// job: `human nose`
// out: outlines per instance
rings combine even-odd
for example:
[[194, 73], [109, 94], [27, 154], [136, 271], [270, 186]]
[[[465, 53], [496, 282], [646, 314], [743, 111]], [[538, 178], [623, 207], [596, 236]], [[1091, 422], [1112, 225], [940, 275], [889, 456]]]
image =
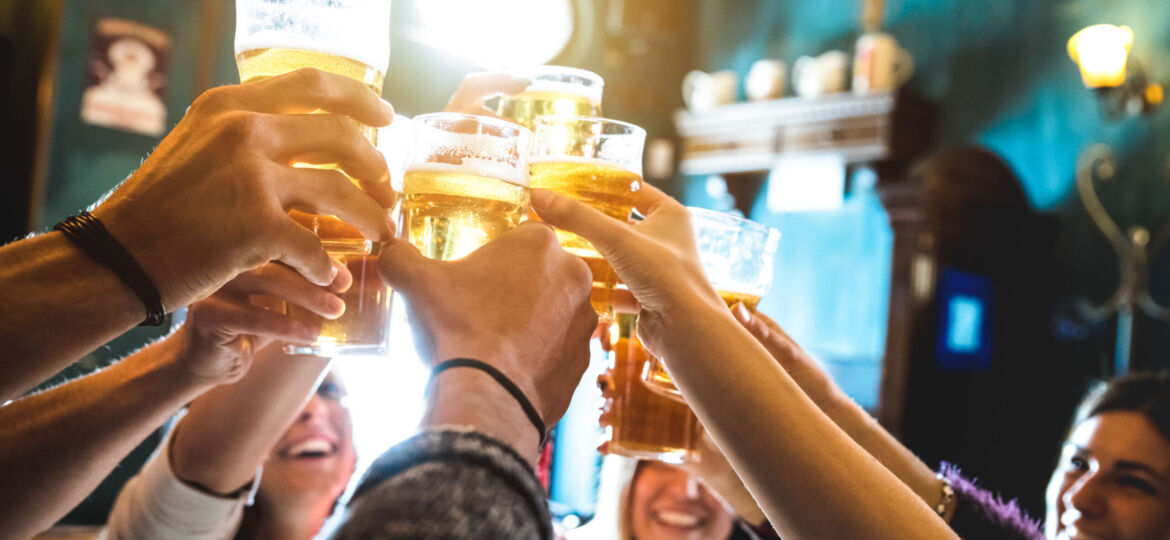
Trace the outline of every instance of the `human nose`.
[[1062, 495], [1066, 508], [1076, 509], [1081, 515], [1090, 516], [1099, 514], [1103, 507], [1103, 484], [1104, 480], [1097, 471], [1089, 471], [1076, 480]]
[[328, 412], [324, 397], [313, 395], [298, 417], [298, 422], [307, 422], [315, 418], [327, 418]]

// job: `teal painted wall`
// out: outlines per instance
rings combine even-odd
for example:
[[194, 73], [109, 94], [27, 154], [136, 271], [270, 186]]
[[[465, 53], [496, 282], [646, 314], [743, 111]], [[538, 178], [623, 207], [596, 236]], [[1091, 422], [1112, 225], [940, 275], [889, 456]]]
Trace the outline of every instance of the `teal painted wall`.
[[[1111, 247], [1091, 223], [1074, 189], [1075, 163], [1084, 148], [1099, 141], [1112, 146], [1118, 157], [1118, 179], [1098, 187], [1103, 203], [1123, 229], [1136, 224], [1155, 229], [1170, 217], [1170, 111], [1165, 107], [1151, 117], [1110, 120], [1100, 113], [1094, 94], [1084, 88], [1066, 49], [1067, 39], [1080, 28], [1097, 23], [1125, 24], [1137, 34], [1132, 54], [1157, 82], [1170, 83], [1170, 3], [1163, 0], [887, 0], [884, 25], [915, 58], [916, 69], [908, 87], [940, 105], [936, 145], [980, 144], [1000, 155], [1016, 173], [1033, 209], [1055, 220], [1059, 230], [1053, 245], [1035, 247], [1052, 253], [1054, 269], [1044, 271], [1045, 285], [1054, 288], [1057, 301], [1041, 310], [1050, 319], [1032, 327], [1055, 328], [1059, 308], [1078, 296], [1102, 303], [1118, 285], [1117, 262]], [[781, 229], [782, 239], [774, 289], [760, 306], [824, 361], [853, 397], [871, 406], [884, 342], [891, 240], [888, 222], [867, 181], [855, 181], [843, 208], [837, 212], [776, 214], [767, 211], [761, 196], [751, 218]], [[799, 56], [837, 49], [849, 52], [860, 31], [860, 1], [700, 0], [696, 68], [707, 70], [731, 69], [743, 76], [757, 58], [778, 58], [792, 64]], [[1036, 421], [1064, 423], [1069, 395], [1112, 354], [1115, 334], [1112, 321], [1056, 332], [1058, 346], [1035, 345], [1045, 358], [1016, 358], [1054, 374], [1051, 388], [1014, 389], [1052, 402], [1044, 412], [1018, 411]], [[1033, 511], [1039, 509], [1043, 482], [1057, 449], [1056, 441], [1029, 441], [1046, 446], [1025, 456], [1011, 450], [1012, 440], [978, 441], [996, 454], [981, 466], [1001, 468], [997, 481]], [[1138, 361], [1166, 366], [1170, 355], [1170, 329], [1164, 324], [1140, 320]], [[1170, 305], [1170, 249], [1153, 256], [1149, 285], [1156, 300]], [[682, 193], [688, 203], [709, 206], [727, 204], [708, 195], [704, 178], [688, 178]], [[995, 406], [957, 403], [950, 406], [991, 409]], [[1052, 336], [1037, 336], [1036, 344], [1049, 343]], [[1015, 484], [1005, 478], [1014, 475], [1026, 477]]]

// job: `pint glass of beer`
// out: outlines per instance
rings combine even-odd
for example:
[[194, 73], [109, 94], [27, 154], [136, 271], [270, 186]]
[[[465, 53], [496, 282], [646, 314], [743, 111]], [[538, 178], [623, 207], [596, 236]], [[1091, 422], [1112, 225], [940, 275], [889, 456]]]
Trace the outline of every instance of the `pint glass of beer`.
[[513, 77], [530, 80], [531, 84], [520, 94], [501, 96], [490, 109], [531, 129], [535, 126], [536, 118], [543, 116], [596, 116], [600, 114], [604, 80], [596, 73], [576, 68], [557, 66], [537, 66], [528, 68], [510, 70], [505, 72]]
[[[585, 203], [622, 222], [629, 220], [641, 185], [642, 154], [646, 133], [642, 128], [628, 123], [603, 118], [574, 116], [543, 116], [536, 119], [529, 168], [531, 186], [561, 193]], [[618, 282], [615, 272], [589, 241], [573, 233], [557, 229], [556, 233], [562, 247], [585, 261], [593, 273], [593, 290], [590, 300], [602, 321], [612, 321], [614, 288]]]
[[615, 340], [613, 344], [613, 400], [610, 407], [609, 448], [612, 453], [629, 457], [654, 459], [678, 464], [686, 460], [694, 449], [700, 426], [697, 418], [686, 404], [651, 391], [640, 381], [640, 374], [651, 356], [644, 350], [636, 335], [636, 315], [619, 313], [611, 335]]
[[451, 260], [461, 258], [513, 228], [526, 218], [529, 211], [530, 191], [528, 184], [528, 146], [530, 131], [521, 126], [493, 118], [453, 113], [434, 113], [415, 117], [413, 127], [414, 146], [404, 178], [403, 223], [402, 230], [406, 238], [426, 256], [439, 260]]
[[[773, 264], [779, 241], [780, 234], [777, 230], [752, 221], [728, 214], [704, 209], [689, 207], [701, 264], [709, 281], [730, 308], [741, 301], [747, 309], [754, 311], [763, 296], [770, 288], [773, 276]], [[648, 363], [642, 375], [644, 381], [650, 388], [681, 400], [681, 395], [659, 360], [655, 359]]]
[[[380, 95], [389, 59], [389, 32], [390, 0], [347, 0], [332, 2], [313, 0], [236, 0], [236, 24], [235, 47], [237, 65], [242, 83], [248, 83], [307, 67], [345, 76], [364, 83]], [[385, 353], [387, 344], [391, 291], [384, 285], [376, 268], [377, 248], [356, 230], [333, 216], [312, 215], [294, 211], [291, 217], [320, 236], [325, 251], [349, 268], [354, 277], [352, 288], [340, 295], [346, 304], [344, 315], [335, 320], [322, 319], [301, 308], [289, 305], [290, 314], [319, 321], [321, 332], [316, 343], [286, 345], [286, 351], [296, 354], [334, 355], [344, 353]], [[376, 143], [377, 130], [371, 126], [357, 125], [372, 145]], [[330, 168], [328, 164], [301, 163], [296, 166]]]

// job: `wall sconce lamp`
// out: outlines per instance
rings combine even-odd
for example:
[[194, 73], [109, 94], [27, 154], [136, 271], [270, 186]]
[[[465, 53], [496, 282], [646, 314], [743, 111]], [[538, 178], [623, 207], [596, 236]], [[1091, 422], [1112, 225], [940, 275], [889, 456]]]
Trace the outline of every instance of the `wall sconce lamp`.
[[1133, 116], [1152, 113], [1164, 100], [1164, 91], [1161, 84], [1150, 82], [1140, 64], [1128, 58], [1135, 37], [1129, 27], [1100, 24], [1086, 27], [1075, 34], [1068, 40], [1068, 52], [1073, 61], [1078, 64], [1084, 85], [1095, 91], [1108, 116], [1117, 119], [1127, 114]]

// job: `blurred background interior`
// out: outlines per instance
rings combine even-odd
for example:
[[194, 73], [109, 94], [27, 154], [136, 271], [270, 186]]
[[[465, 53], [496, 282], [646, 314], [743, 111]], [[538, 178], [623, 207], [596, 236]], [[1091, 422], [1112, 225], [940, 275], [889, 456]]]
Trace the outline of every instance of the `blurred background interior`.
[[[648, 130], [646, 178], [689, 205], [736, 211], [782, 231], [772, 291], [759, 306], [820, 360], [843, 387], [932, 466], [944, 459], [958, 464], [992, 490], [1019, 499], [1030, 514], [1043, 515], [1042, 492], [1073, 406], [1090, 379], [1170, 364], [1170, 263], [1170, 119], [1159, 84], [1170, 83], [1170, 3], [1163, 0], [984, 2], [953, 0], [819, 1], [727, 0], [393, 0], [391, 62], [383, 95], [405, 116], [440, 110], [465, 73], [509, 66], [548, 63], [586, 68], [605, 77], [604, 114], [635, 123]], [[149, 38], [156, 60], [150, 79], [170, 129], [200, 91], [239, 81], [233, 56], [234, 6], [229, 0], [2, 0], [0, 4], [0, 164], [0, 235], [7, 241], [46, 228], [91, 203], [129, 174], [162, 138], [156, 125], [111, 126], [82, 106], [107, 61], [100, 55], [120, 23]], [[366, 460], [409, 433], [420, 412], [424, 369], [413, 359], [404, 323], [395, 325], [395, 358], [342, 361], [353, 402], [359, 456]], [[559, 430], [550, 485], [556, 512], [571, 525], [592, 516], [598, 472], [596, 402], [591, 371]], [[158, 441], [152, 437], [65, 522], [102, 523], [121, 484], [134, 473]], [[140, 327], [82, 360], [56, 381], [103, 366], [159, 334]], [[1128, 27], [1100, 29], [1070, 41], [1081, 29], [1103, 23]]]

